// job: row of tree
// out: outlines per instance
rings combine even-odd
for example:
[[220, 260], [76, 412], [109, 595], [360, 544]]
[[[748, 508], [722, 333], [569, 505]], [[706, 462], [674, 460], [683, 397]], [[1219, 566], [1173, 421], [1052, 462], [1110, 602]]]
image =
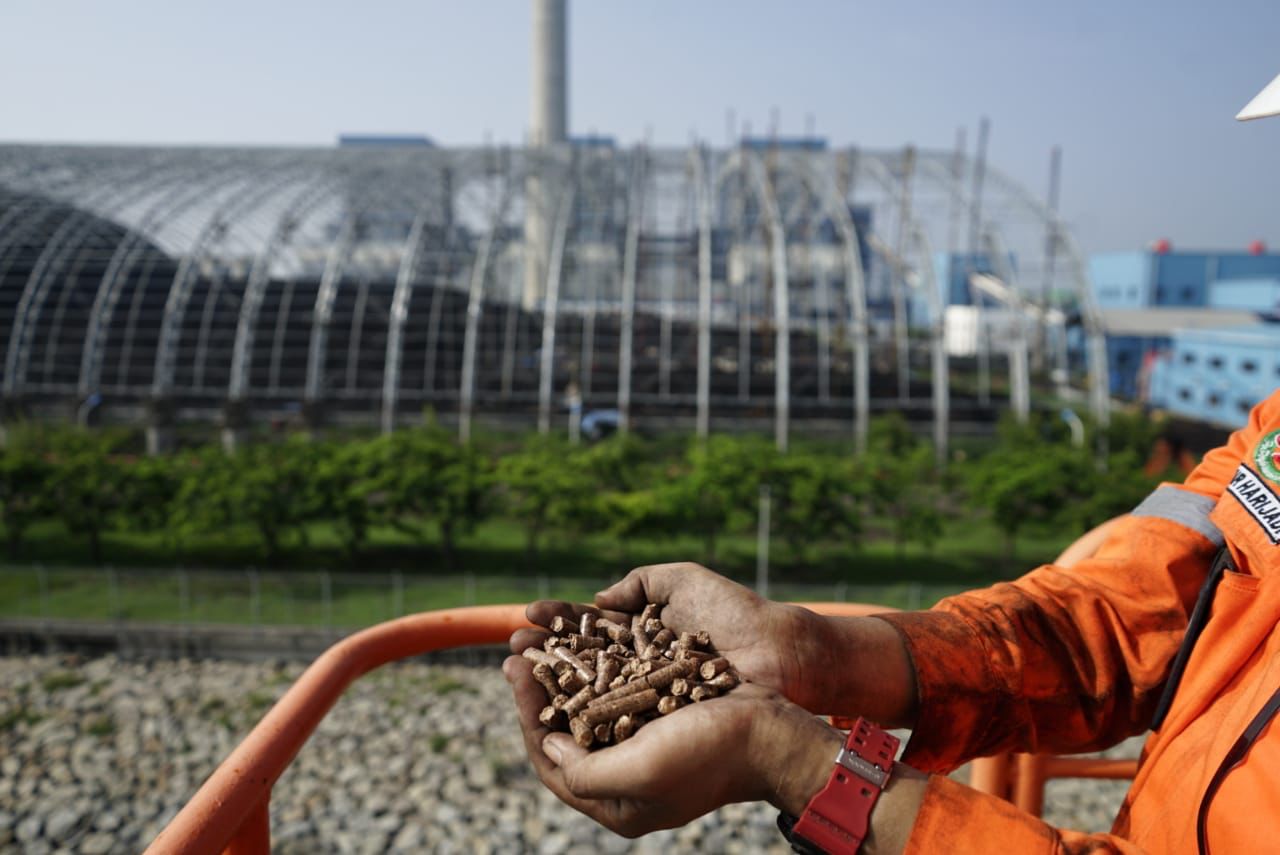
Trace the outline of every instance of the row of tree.
[[725, 534], [755, 528], [762, 485], [770, 489], [773, 531], [800, 559], [823, 542], [857, 543], [870, 534], [932, 545], [943, 534], [945, 519], [985, 510], [1012, 546], [1018, 533], [1034, 525], [1082, 529], [1132, 507], [1154, 484], [1141, 467], [1153, 436], [1150, 426], [1133, 420], [1112, 428], [1112, 453], [1102, 468], [1091, 451], [1072, 446], [1065, 432], [1049, 421], [1003, 426], [992, 450], [937, 466], [931, 447], [917, 439], [900, 419], [888, 417], [874, 424], [868, 453], [858, 457], [834, 450], [798, 449], [782, 455], [763, 437], [721, 435], [682, 447], [623, 436], [575, 448], [556, 438], [532, 436], [517, 444], [461, 445], [450, 432], [433, 425], [372, 438], [330, 442], [293, 438], [249, 445], [230, 455], [214, 445], [160, 458], [129, 454], [129, 435], [68, 429], [14, 430], [0, 454], [0, 513], [11, 557], [20, 557], [25, 533], [43, 520], [60, 520], [70, 536], [86, 537], [93, 560], [102, 561], [104, 535], [111, 532], [159, 532], [176, 552], [187, 538], [247, 529], [256, 532], [264, 561], [274, 561], [290, 543], [304, 543], [316, 525], [332, 526], [349, 558], [358, 555], [377, 528], [392, 528], [423, 543], [435, 543], [453, 565], [459, 540], [487, 518], [501, 515], [523, 527], [527, 551], [533, 555], [548, 534], [607, 533], [621, 540], [684, 533], [700, 536], [709, 561]]

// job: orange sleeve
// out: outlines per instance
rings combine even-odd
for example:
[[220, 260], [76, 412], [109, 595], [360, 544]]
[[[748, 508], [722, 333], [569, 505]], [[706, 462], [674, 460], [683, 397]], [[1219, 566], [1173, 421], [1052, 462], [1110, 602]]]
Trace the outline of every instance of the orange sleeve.
[[[902, 634], [914, 667], [919, 699], [918, 716], [903, 761], [927, 771], [947, 771], [972, 758], [1010, 750], [1067, 753], [1104, 748], [1148, 727], [1193, 605], [1217, 546], [1209, 537], [1182, 524], [1157, 516], [1129, 516], [1118, 521], [1097, 554], [1066, 569], [1047, 564], [1016, 581], [948, 598], [929, 611], [881, 615]], [[1264, 426], [1280, 409], [1280, 392], [1255, 408], [1249, 423], [1191, 473], [1182, 489], [1215, 499]]]
[[1140, 855], [1144, 850], [1121, 838], [1108, 834], [1087, 834], [1057, 829], [1000, 798], [980, 792], [941, 776], [932, 776], [916, 821], [903, 855], [946, 852], [955, 855], [974, 855], [998, 850], [1022, 855], [1099, 855], [1103, 853], [1123, 853], [1127, 855]]

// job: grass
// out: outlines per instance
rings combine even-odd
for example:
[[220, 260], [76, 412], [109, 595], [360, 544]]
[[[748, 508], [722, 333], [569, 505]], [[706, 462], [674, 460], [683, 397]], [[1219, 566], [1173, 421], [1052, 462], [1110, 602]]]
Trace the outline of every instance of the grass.
[[0, 712], [0, 733], [11, 731], [19, 725], [34, 725], [43, 719], [41, 715], [23, 706]]
[[44, 676], [40, 682], [45, 691], [50, 693], [76, 687], [86, 682], [85, 677], [78, 673], [67, 671], [54, 671]]
[[[24, 553], [42, 565], [0, 566], [0, 617], [24, 617], [350, 627], [368, 625], [407, 613], [460, 606], [520, 602], [544, 598], [583, 601], [634, 566], [680, 560], [699, 561], [751, 585], [755, 578], [755, 538], [747, 533], [720, 538], [715, 559], [707, 560], [701, 539], [687, 536], [622, 541], [602, 535], [550, 536], [533, 559], [526, 555], [523, 530], [515, 521], [498, 519], [485, 522], [459, 544], [457, 564], [467, 575], [451, 572], [435, 547], [417, 543], [396, 530], [374, 530], [369, 547], [355, 561], [343, 558], [336, 533], [329, 526], [315, 525], [269, 569], [246, 570], [259, 547], [251, 532], [230, 532], [223, 538], [189, 542], [181, 555], [155, 537], [120, 533], [107, 537], [105, 552], [118, 569], [87, 569], [87, 548], [54, 523], [32, 529]], [[1017, 561], [1004, 558], [1003, 537], [984, 518], [951, 518], [931, 549], [912, 542], [899, 548], [881, 535], [887, 528], [872, 521], [863, 544], [818, 544], [802, 559], [776, 539], [771, 550], [771, 595], [774, 599], [867, 601], [903, 608], [925, 607], [947, 594], [1009, 578], [1051, 559], [1074, 538], [1072, 533], [1020, 536]], [[184, 565], [215, 569], [177, 572], [172, 568]]]
[[109, 715], [99, 715], [89, 720], [85, 727], [86, 732], [91, 735], [104, 738], [113, 735], [116, 730], [115, 720]]
[[428, 686], [428, 690], [431, 694], [439, 696], [447, 695], [455, 692], [474, 693], [474, 689], [465, 683], [447, 675], [437, 675], [430, 682]]
[[[232, 529], [219, 534], [188, 538], [179, 547], [154, 533], [110, 532], [103, 537], [105, 562], [118, 567], [167, 569], [178, 566], [243, 570], [254, 565], [275, 570], [402, 571], [411, 575], [467, 572], [478, 576], [543, 575], [602, 578], [642, 564], [696, 559], [732, 576], [747, 577], [755, 571], [755, 532], [730, 533], [718, 539], [715, 558], [705, 555], [701, 537], [675, 534], [660, 538], [636, 538], [623, 541], [606, 534], [550, 534], [533, 557], [526, 554], [524, 529], [515, 520], [489, 519], [459, 541], [454, 567], [449, 567], [432, 531], [426, 544], [389, 526], [372, 529], [367, 546], [354, 559], [345, 555], [336, 529], [327, 523], [315, 523], [287, 541], [279, 556], [268, 565], [261, 562], [261, 544], [249, 529]], [[932, 550], [910, 542], [900, 553], [883, 533], [888, 526], [871, 519], [863, 545], [823, 543], [802, 559], [792, 554], [785, 544], [776, 538], [770, 556], [774, 567], [800, 582], [880, 581], [887, 577], [922, 582], [947, 582], [999, 578], [1014, 567], [1027, 567], [1050, 559], [1078, 533], [1020, 534], [1018, 562], [1007, 566], [1003, 558], [1003, 537], [983, 516], [959, 514], [948, 522]], [[56, 522], [46, 521], [29, 529], [17, 561], [59, 567], [91, 566], [87, 542]]]

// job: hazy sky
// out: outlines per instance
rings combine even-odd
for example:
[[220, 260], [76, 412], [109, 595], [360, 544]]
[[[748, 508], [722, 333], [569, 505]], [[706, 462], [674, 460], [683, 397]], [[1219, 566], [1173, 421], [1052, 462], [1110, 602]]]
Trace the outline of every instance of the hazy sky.
[[[1280, 0], [1078, 0], [1050, 3], [1021, 0], [774, 0], [570, 0], [570, 125], [574, 134], [595, 130], [631, 144], [649, 133], [655, 143], [685, 144], [693, 133], [723, 145], [728, 110], [762, 134], [777, 108], [782, 133], [803, 133], [807, 115], [834, 145], [951, 147], [961, 125], [973, 146], [978, 116], [992, 118], [991, 162], [1043, 195], [1051, 145], [1064, 147], [1063, 211], [1087, 251], [1137, 248], [1160, 236], [1182, 247], [1242, 248], [1255, 237], [1280, 250], [1280, 119], [1240, 124], [1232, 116], [1280, 70]], [[4, 0], [0, 5], [0, 141], [331, 144], [338, 132], [419, 132], [445, 143], [521, 140], [527, 125], [530, 3], [516, 0]]]

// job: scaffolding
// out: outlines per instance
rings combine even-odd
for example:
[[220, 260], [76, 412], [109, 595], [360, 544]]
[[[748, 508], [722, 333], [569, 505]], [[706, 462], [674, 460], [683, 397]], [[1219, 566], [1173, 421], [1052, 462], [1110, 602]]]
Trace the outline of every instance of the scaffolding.
[[[1105, 351], [1084, 259], [1051, 206], [994, 168], [956, 151], [839, 149], [747, 139], [730, 149], [622, 147], [597, 141], [526, 148], [432, 148], [238, 149], [0, 146], [0, 321], [5, 411], [145, 422], [158, 448], [170, 427], [187, 420], [217, 423], [233, 441], [259, 422], [281, 419], [375, 425], [390, 431], [430, 410], [468, 437], [475, 418], [575, 432], [582, 413], [614, 413], [620, 429], [661, 422], [704, 433], [729, 424], [757, 423], [785, 447], [792, 423], [835, 425], [862, 448], [871, 412], [896, 409], [932, 421], [941, 459], [952, 420], [985, 417], [1004, 407], [1025, 418], [1041, 367], [1053, 366], [1053, 395], [1080, 398], [1100, 422], [1106, 422]], [[948, 353], [946, 323], [958, 266], [975, 260], [956, 252], [958, 221], [967, 214], [984, 265], [959, 274], [998, 284], [968, 288], [980, 318], [1012, 312], [1014, 336], [993, 335], [981, 320], [975, 354]], [[952, 378], [971, 370], [970, 363], [995, 372], [998, 383], [988, 404], [984, 376], [976, 396]]]

